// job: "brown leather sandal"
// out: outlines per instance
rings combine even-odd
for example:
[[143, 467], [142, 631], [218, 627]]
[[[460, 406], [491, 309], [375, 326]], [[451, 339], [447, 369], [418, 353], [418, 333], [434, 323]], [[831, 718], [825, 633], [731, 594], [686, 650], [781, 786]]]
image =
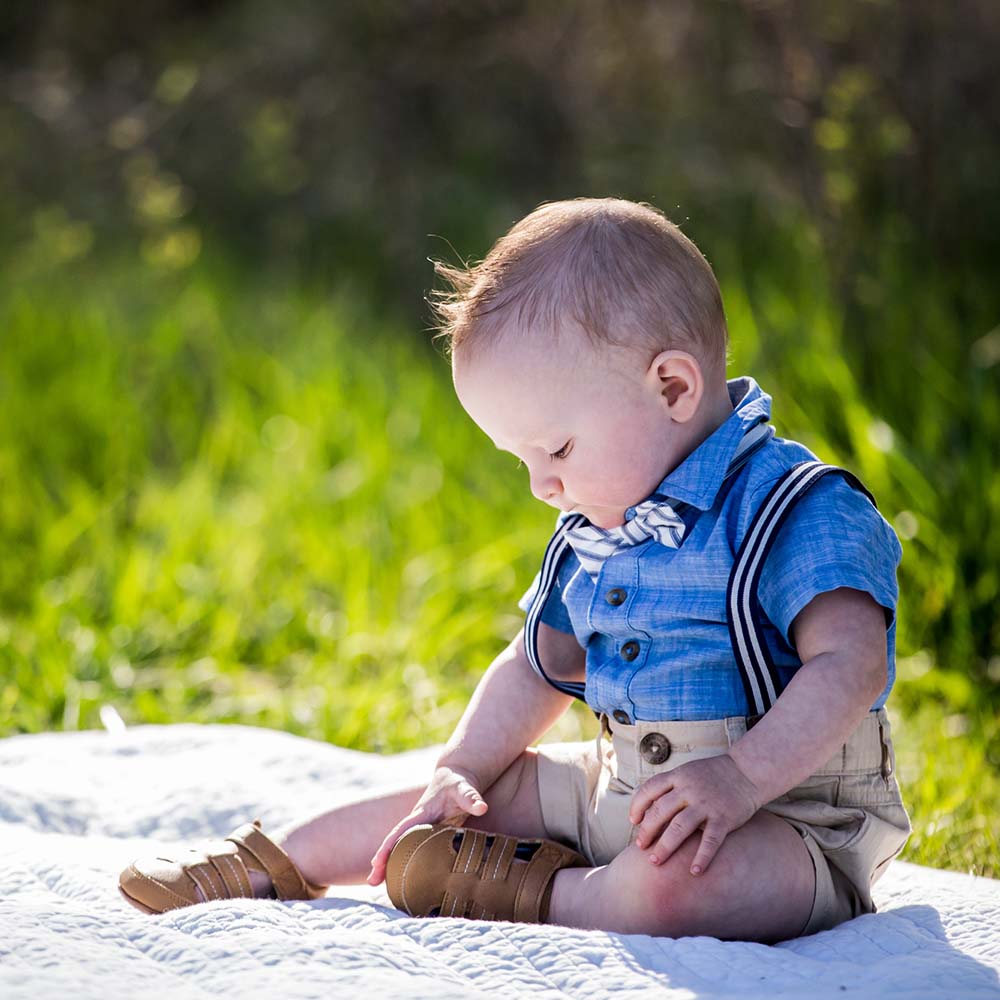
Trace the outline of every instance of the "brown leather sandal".
[[559, 869], [589, 865], [581, 855], [567, 847], [547, 839], [526, 839], [443, 825], [418, 825], [405, 833], [391, 851], [386, 868], [386, 888], [393, 904], [412, 916], [449, 916], [543, 924], [547, 918], [554, 876]]
[[[129, 903], [146, 913], [155, 914], [212, 900], [255, 897], [248, 871], [265, 872], [272, 881], [274, 898], [285, 900], [315, 899], [325, 895], [327, 887], [308, 883], [288, 855], [261, 831], [259, 819], [244, 825], [222, 840], [207, 843], [199, 848], [182, 849], [176, 858], [148, 858], [134, 861], [119, 877], [119, 891]], [[200, 889], [206, 899], [199, 899], [196, 889]]]

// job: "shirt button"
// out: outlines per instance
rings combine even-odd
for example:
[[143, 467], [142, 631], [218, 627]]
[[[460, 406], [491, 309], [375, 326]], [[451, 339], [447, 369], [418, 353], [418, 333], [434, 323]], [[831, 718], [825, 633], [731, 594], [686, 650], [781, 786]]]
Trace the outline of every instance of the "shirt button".
[[621, 588], [614, 588], [609, 590], [606, 596], [607, 603], [612, 606], [619, 606], [625, 602], [627, 595], [626, 591]]
[[670, 757], [672, 749], [669, 739], [662, 734], [654, 732], [648, 734], [641, 740], [639, 749], [641, 755], [648, 763], [656, 765], [663, 763]]
[[640, 651], [639, 643], [633, 640], [630, 640], [621, 647], [621, 657], [627, 661], [632, 661], [636, 659]]
[[615, 721], [623, 725], [629, 725], [631, 721], [628, 713], [620, 709], [615, 711], [611, 714]]

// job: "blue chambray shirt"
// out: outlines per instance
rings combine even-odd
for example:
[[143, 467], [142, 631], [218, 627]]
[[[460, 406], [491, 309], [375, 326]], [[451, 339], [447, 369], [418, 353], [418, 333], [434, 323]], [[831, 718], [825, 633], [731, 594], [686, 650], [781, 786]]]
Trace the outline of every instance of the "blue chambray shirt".
[[[817, 458], [800, 443], [773, 437], [730, 479], [724, 479], [729, 462], [747, 429], [771, 418], [771, 398], [749, 377], [728, 382], [734, 410], [724, 423], [661, 482], [656, 491], [684, 504], [685, 535], [678, 549], [667, 548], [652, 539], [615, 553], [605, 561], [595, 583], [571, 551], [566, 557], [541, 617], [546, 624], [575, 636], [586, 652], [586, 702], [596, 712], [626, 712], [632, 721], [703, 720], [751, 713], [731, 647], [727, 621], [726, 589], [736, 552], [754, 514], [776, 482], [792, 465]], [[839, 476], [829, 475], [801, 497], [780, 530], [764, 565], [757, 596], [765, 616], [764, 633], [784, 685], [801, 664], [789, 639], [789, 627], [796, 616], [816, 595], [845, 586], [869, 593], [885, 610], [887, 629], [888, 682], [872, 709], [883, 706], [894, 681], [896, 571], [902, 552], [896, 534], [868, 499]], [[638, 641], [641, 653], [629, 663], [619, 652], [628, 639]], [[627, 599], [616, 607], [607, 601], [609, 590], [624, 589]], [[518, 604], [526, 612], [538, 584], [538, 577]]]

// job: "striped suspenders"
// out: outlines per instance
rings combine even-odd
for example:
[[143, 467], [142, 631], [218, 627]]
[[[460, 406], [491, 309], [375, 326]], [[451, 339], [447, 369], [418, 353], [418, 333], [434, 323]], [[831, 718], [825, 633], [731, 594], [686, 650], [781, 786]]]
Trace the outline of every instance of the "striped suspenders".
[[584, 692], [585, 686], [582, 682], [559, 682], [549, 677], [542, 666], [538, 652], [537, 639], [542, 612], [556, 580], [561, 562], [570, 549], [570, 545], [565, 536], [565, 532], [584, 523], [587, 519], [581, 514], [572, 514], [562, 521], [548, 544], [543, 559], [537, 591], [527, 613], [524, 629], [525, 648], [529, 661], [537, 674], [554, 687], [566, 694], [585, 700]]
[[779, 479], [754, 516], [736, 556], [727, 589], [728, 625], [734, 654], [739, 667], [751, 715], [761, 716], [770, 708], [781, 693], [781, 682], [764, 637], [757, 591], [764, 562], [778, 532], [797, 500], [824, 476], [833, 473], [843, 476], [852, 486], [865, 494], [875, 504], [874, 499], [857, 478], [845, 470], [818, 462], [806, 461], [794, 466]]
[[[728, 625], [734, 654], [741, 674], [751, 715], [761, 716], [770, 708], [781, 692], [781, 681], [765, 641], [757, 592], [763, 565], [778, 532], [797, 500], [824, 476], [832, 473], [840, 475], [874, 502], [870, 494], [855, 476], [845, 470], [818, 462], [807, 461], [794, 466], [779, 479], [754, 516], [734, 561], [727, 589]], [[585, 701], [585, 684], [580, 682], [561, 682], [548, 677], [540, 661], [537, 640], [542, 611], [557, 577], [560, 565], [570, 548], [564, 532], [586, 521], [582, 515], [572, 514], [562, 522], [550, 541], [544, 555], [538, 588], [527, 614], [524, 632], [526, 654], [536, 673], [563, 693]]]

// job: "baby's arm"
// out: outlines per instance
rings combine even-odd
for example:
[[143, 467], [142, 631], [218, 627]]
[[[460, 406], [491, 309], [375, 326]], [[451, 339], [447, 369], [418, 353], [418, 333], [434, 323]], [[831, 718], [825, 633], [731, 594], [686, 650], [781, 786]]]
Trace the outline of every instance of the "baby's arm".
[[[543, 680], [534, 671], [526, 656], [522, 632], [493, 662], [482, 677], [462, 717], [438, 761], [429, 785], [411, 812], [394, 827], [372, 859], [371, 885], [381, 883], [390, 850], [408, 828], [423, 823], [460, 822], [466, 814], [483, 815], [488, 809], [482, 796], [528, 746], [546, 732], [573, 701]], [[541, 623], [539, 630], [539, 653], [549, 675], [561, 680], [583, 680], [585, 653], [573, 637]]]
[[777, 701], [756, 726], [731, 749], [730, 755], [745, 775], [754, 783], [765, 803], [788, 791], [825, 764], [856, 728], [885, 687], [887, 679], [886, 635], [885, 611], [869, 595], [853, 589], [843, 588], [818, 595], [799, 614], [792, 625], [796, 646], [803, 663]]
[[[521, 753], [545, 733], [573, 701], [538, 676], [528, 661], [521, 632], [486, 671], [439, 760], [439, 765], [458, 768], [473, 775], [480, 790], [487, 790]], [[583, 680], [585, 653], [573, 637], [541, 623], [539, 630], [539, 655], [549, 674], [559, 680]]]
[[694, 875], [706, 870], [728, 833], [742, 825], [762, 806], [789, 790], [824, 765], [858, 725], [886, 685], [887, 673], [885, 612], [870, 595], [847, 587], [817, 595], [795, 618], [792, 629], [802, 665], [762, 720], [724, 755], [689, 763], [650, 779], [636, 791], [629, 811], [632, 822], [640, 824], [636, 844], [650, 848], [650, 857], [660, 864], [700, 827], [705, 827], [691, 870]]

